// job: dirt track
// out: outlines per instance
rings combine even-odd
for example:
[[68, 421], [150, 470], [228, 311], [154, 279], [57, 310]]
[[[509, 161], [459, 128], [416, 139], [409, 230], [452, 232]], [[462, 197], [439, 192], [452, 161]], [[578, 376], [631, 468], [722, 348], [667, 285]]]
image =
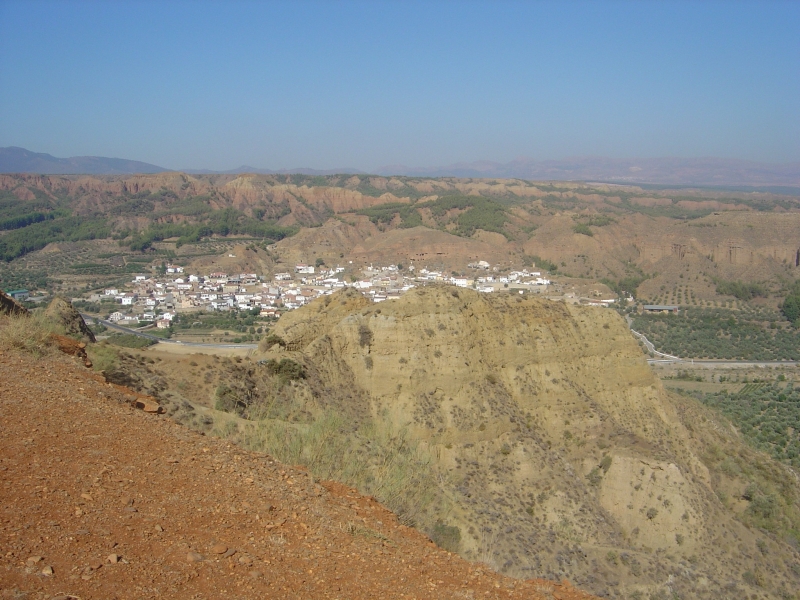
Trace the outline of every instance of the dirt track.
[[440, 549], [419, 532], [399, 524], [394, 515], [373, 500], [337, 483], [313, 481], [305, 471], [280, 464], [267, 456], [244, 451], [224, 441], [205, 437], [157, 415], [136, 410], [124, 401], [132, 399], [126, 390], [108, 384], [68, 357], [35, 359], [15, 352], [0, 350], [0, 597], [6, 598], [270, 598], [545, 598], [569, 599], [590, 598], [566, 584], [508, 579]]

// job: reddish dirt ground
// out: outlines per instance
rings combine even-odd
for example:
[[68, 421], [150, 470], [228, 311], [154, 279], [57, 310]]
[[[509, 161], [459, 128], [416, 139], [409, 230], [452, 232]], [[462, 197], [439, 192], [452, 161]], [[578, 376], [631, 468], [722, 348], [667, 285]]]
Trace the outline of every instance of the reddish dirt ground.
[[304, 470], [286, 466], [265, 455], [245, 451], [227, 442], [202, 436], [158, 415], [133, 408], [131, 391], [108, 384], [70, 357], [35, 358], [14, 351], [0, 352], [0, 597], [41, 599], [178, 598], [471, 598], [582, 599], [591, 597], [564, 583], [512, 580], [438, 548], [422, 534], [398, 523], [396, 517], [376, 501], [338, 483], [314, 481]]

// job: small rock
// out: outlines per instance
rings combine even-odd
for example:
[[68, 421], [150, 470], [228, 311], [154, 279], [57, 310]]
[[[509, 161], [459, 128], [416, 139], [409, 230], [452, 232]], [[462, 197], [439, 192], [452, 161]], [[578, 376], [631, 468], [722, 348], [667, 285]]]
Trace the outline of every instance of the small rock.
[[28, 563], [33, 565], [43, 560], [43, 556], [32, 556], [27, 559], [27, 563]]
[[253, 560], [252, 558], [246, 555], [241, 555], [238, 560], [240, 564], [247, 565], [248, 565], [252, 564]]
[[155, 530], [159, 532], [163, 532], [164, 531], [163, 527], [159, 524], [156, 524], [155, 526]]
[[226, 553], [228, 549], [227, 546], [220, 544], [216, 544], [218, 545], [214, 545], [211, 549], [211, 552], [215, 554], [222, 554]]
[[51, 576], [55, 573], [54, 572], [53, 568], [50, 566], [46, 566], [41, 570], [41, 574], [45, 576]]
[[134, 499], [129, 497], [123, 497], [121, 500], [122, 505], [125, 506], [133, 505], [134, 501]]
[[256, 578], [260, 578], [263, 574], [259, 571], [257, 570], [253, 570], [249, 572], [250, 577], [256, 579]]
[[93, 500], [92, 496], [86, 493], [82, 493], [81, 496], [81, 498], [90, 502], [94, 501]]
[[138, 511], [139, 510], [132, 506], [126, 506], [123, 510], [127, 512], [133, 513], [137, 513]]
[[237, 550], [233, 548], [229, 548], [223, 555], [223, 558], [228, 558], [236, 554]]
[[200, 562], [204, 560], [204, 556], [198, 553], [194, 552], [189, 552], [187, 555], [187, 561], [190, 562]]
[[114, 553], [115, 554], [110, 554], [107, 558], [108, 562], [111, 564], [115, 564], [120, 561], [120, 557], [119, 555]]

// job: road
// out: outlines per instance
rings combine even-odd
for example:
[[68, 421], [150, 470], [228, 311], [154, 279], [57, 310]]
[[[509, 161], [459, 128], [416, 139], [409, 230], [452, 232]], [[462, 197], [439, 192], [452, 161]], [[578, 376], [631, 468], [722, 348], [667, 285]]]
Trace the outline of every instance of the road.
[[[647, 359], [649, 364], [669, 364], [680, 363], [689, 366], [708, 368], [735, 368], [785, 366], [796, 366], [800, 363], [797, 361], [756, 361], [734, 360], [711, 360], [685, 359], [657, 351], [653, 344], [642, 334], [632, 329], [630, 329], [634, 336], [643, 342], [647, 350], [660, 358]], [[633, 325], [630, 317], [626, 315], [626, 320], [629, 326]]]
[[125, 333], [134, 335], [155, 341], [159, 343], [180, 345], [190, 347], [214, 348], [223, 349], [227, 348], [244, 349], [256, 349], [259, 344], [221, 344], [207, 343], [191, 342], [167, 339], [144, 332], [124, 327], [109, 321], [88, 314], [80, 313], [84, 320], [90, 319], [98, 322], [111, 329]]

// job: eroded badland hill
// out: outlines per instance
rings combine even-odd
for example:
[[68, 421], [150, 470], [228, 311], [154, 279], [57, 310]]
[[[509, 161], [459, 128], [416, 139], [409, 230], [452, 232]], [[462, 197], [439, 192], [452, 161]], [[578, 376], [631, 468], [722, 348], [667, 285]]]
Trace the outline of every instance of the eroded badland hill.
[[160, 398], [169, 415], [178, 421], [307, 467], [320, 477], [342, 480], [380, 499], [405, 522], [426, 532], [442, 546], [516, 578], [566, 579], [595, 594], [618, 598], [792, 597], [800, 584], [800, 561], [791, 532], [798, 530], [800, 489], [795, 471], [749, 448], [727, 422], [692, 399], [666, 392], [617, 312], [513, 295], [487, 295], [457, 288], [434, 286], [411, 291], [399, 299], [374, 305], [351, 288], [284, 315], [261, 352], [248, 358], [167, 357], [150, 350], [124, 353], [110, 376]]

